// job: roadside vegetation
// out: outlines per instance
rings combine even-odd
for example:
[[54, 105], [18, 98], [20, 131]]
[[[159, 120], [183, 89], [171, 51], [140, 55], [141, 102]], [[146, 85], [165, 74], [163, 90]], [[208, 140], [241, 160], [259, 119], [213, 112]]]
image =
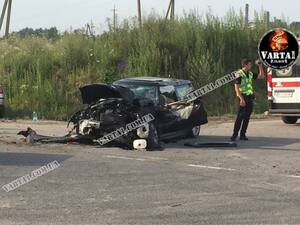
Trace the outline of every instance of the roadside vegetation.
[[[37, 111], [40, 117], [50, 119], [67, 119], [73, 111], [80, 107], [80, 97], [78, 88], [84, 84], [99, 82], [109, 83], [124, 77], [141, 76], [158, 76], [187, 79], [191, 79], [194, 83], [196, 88], [211, 82], [240, 67], [240, 60], [244, 57], [257, 58], [257, 46], [262, 34], [268, 30], [263, 17], [256, 13], [254, 23], [249, 26], [245, 26], [242, 12], [237, 13], [231, 10], [225, 18], [218, 18], [209, 12], [204, 15], [191, 13], [172, 21], [167, 21], [159, 15], [153, 13], [143, 20], [143, 28], [138, 28], [136, 19], [125, 20], [118, 24], [115, 30], [109, 24], [109, 31], [94, 37], [86, 34], [85, 30], [72, 31], [57, 35], [44, 35], [36, 34], [25, 35], [31, 30], [27, 30], [20, 35], [16, 33], [12, 34], [9, 38], [0, 40], [0, 82], [4, 84], [6, 93], [7, 117], [31, 117], [33, 111]], [[233, 85], [229, 84], [211, 93], [204, 97], [205, 104], [210, 116], [216, 116], [235, 112]], [[257, 86], [257, 103], [255, 109], [257, 113], [263, 112], [267, 109], [265, 84], [262, 80]]]

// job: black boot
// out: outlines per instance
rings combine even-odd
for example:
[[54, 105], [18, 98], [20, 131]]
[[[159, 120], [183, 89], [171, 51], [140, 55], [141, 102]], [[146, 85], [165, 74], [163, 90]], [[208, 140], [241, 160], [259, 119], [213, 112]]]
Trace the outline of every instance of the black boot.
[[247, 141], [249, 140], [246, 136], [245, 134], [241, 135], [240, 136], [240, 140]]
[[239, 134], [235, 134], [235, 133], [231, 136], [230, 140], [232, 141], [236, 141], [236, 139], [238, 135]]

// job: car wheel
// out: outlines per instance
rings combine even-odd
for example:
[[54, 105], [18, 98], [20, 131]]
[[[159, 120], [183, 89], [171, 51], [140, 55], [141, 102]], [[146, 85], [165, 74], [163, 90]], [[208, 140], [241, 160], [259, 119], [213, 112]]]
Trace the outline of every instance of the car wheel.
[[188, 137], [198, 137], [200, 134], [200, 126], [196, 126], [192, 128], [188, 134]]
[[298, 118], [299, 117], [288, 116], [284, 116], [283, 118], [282, 116], [282, 121], [287, 124], [295, 124], [297, 122]]
[[149, 134], [147, 140], [146, 138], [147, 142], [147, 150], [151, 150], [149, 151], [156, 150], [163, 150], [163, 149], [160, 143], [158, 134], [156, 126], [152, 123], [149, 123]]
[[3, 118], [3, 116], [4, 118], [5, 108], [0, 106], [0, 118]]

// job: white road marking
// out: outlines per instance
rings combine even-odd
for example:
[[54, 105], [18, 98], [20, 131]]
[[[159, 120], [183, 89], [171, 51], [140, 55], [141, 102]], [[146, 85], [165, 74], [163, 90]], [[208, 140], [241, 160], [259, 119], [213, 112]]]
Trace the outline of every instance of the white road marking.
[[289, 177], [292, 178], [296, 178], [300, 179], [300, 176], [292, 175], [289, 175], [285, 177]]
[[157, 160], [168, 160], [170, 159], [158, 157], [154, 157], [146, 156], [148, 157], [144, 159]]
[[188, 164], [189, 167], [205, 168], [208, 169], [223, 170], [231, 171], [235, 171], [235, 169], [228, 168], [218, 167], [210, 166], [202, 165]]
[[125, 159], [132, 160], [145, 161], [149, 160], [147, 161], [154, 161], [156, 160], [161, 161], [159, 160], [163, 161], [170, 160], [166, 158], [157, 157], [153, 157], [139, 158], [130, 157], [115, 155], [104, 155], [104, 157], [109, 158]]
[[[122, 159], [128, 160], [145, 161], [151, 161], [168, 160], [170, 159], [164, 158], [156, 157], [138, 158], [122, 156], [114, 155], [104, 155], [103, 157], [107, 158]], [[198, 168], [209, 169], [219, 170], [230, 171], [238, 171], [235, 169], [222, 167], [210, 166], [198, 164], [185, 164], [186, 166]], [[287, 175], [284, 177], [295, 178], [300, 179], [300, 176], [292, 175]], [[181, 162], [180, 164], [182, 165]]]
[[[105, 155], [102, 157], [108, 158], [121, 159], [130, 160], [143, 161], [152, 160], [152, 161], [156, 159], [157, 160], [168, 160], [168, 159], [156, 157], [142, 158], [138, 158], [122, 156], [112, 155]], [[219, 167], [209, 166], [203, 165], [189, 164], [186, 166], [193, 167], [209, 169], [222, 170], [231, 171], [235, 171], [235, 169]]]
[[110, 155], [106, 155], [103, 157], [110, 158], [123, 159], [130, 160], [145, 161], [146, 161], [146, 159], [140, 158], [133, 158], [129, 157], [117, 156]]

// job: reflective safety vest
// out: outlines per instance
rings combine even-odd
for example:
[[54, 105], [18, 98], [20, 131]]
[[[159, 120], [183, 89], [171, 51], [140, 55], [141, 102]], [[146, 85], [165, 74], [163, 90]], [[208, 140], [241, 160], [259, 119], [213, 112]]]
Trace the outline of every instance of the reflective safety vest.
[[252, 95], [254, 93], [253, 88], [253, 74], [250, 70], [248, 73], [248, 77], [242, 69], [238, 72], [240, 72], [241, 78], [240, 92], [245, 95]]

